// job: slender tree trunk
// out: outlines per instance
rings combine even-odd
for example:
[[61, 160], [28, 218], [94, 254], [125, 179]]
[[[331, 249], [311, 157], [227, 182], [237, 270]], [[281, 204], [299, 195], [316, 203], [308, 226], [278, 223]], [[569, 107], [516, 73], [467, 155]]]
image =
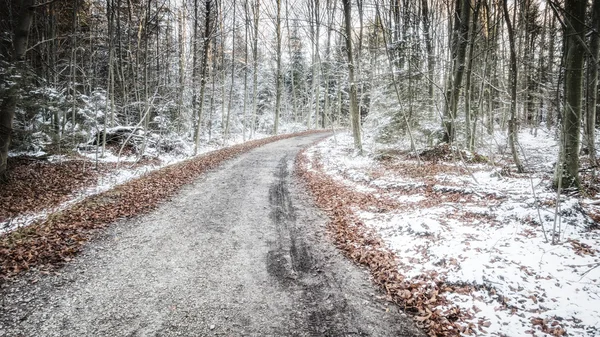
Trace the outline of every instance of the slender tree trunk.
[[236, 24], [236, 0], [233, 0], [233, 18], [232, 41], [232, 50], [231, 75], [231, 83], [230, 87], [228, 103], [226, 119], [224, 137], [226, 140], [229, 136], [229, 132], [231, 113], [233, 101], [233, 96], [235, 73], [235, 46]]
[[507, 31], [509, 39], [510, 57], [510, 92], [511, 96], [510, 111], [510, 119], [508, 125], [508, 136], [509, 146], [518, 172], [521, 173], [525, 171], [519, 158], [516, 146], [517, 142], [517, 121], [516, 117], [517, 83], [517, 66], [514, 33], [507, 5], [507, 0], [503, 0], [503, 8], [504, 16], [507, 27]]
[[195, 138], [195, 142], [194, 153], [196, 155], [198, 151], [200, 142], [201, 129], [202, 113], [203, 115], [204, 97], [206, 84], [208, 56], [208, 52], [210, 43], [211, 26], [212, 6], [212, 0], [205, 0], [205, 24], [203, 38], [203, 43], [201, 71], [199, 104], [197, 112], [197, 116], [198, 120]]
[[433, 100], [434, 98], [434, 85], [435, 81], [434, 77], [435, 67], [435, 57], [433, 47], [433, 43], [431, 33], [431, 22], [429, 8], [428, 4], [428, 0], [422, 0], [422, 7], [421, 14], [422, 12], [423, 31], [425, 43], [427, 54], [427, 72], [428, 76], [427, 83], [428, 105], [429, 114], [433, 114], [434, 104]]
[[274, 123], [273, 133], [277, 136], [278, 132], [279, 122], [281, 110], [282, 83], [281, 58], [281, 0], [276, 0], [277, 9], [276, 18], [276, 84], [276, 97]]
[[468, 47], [468, 52], [465, 85], [465, 123], [466, 145], [467, 149], [472, 150], [474, 146], [474, 130], [471, 104], [472, 98], [472, 77], [474, 56], [476, 32], [477, 28], [477, 22], [481, 5], [481, 0], [477, 0], [477, 2], [470, 30], [470, 37]]
[[[546, 73], [548, 79], [546, 83], [550, 91], [552, 87], [552, 81], [554, 74], [555, 45], [556, 35], [556, 17], [553, 15], [551, 15], [550, 25], [548, 28], [548, 38], [549, 42], [548, 51], [548, 70]], [[548, 98], [546, 121], [548, 128], [551, 128], [554, 124], [555, 119], [557, 114], [556, 112], [559, 107], [552, 103], [554, 100]], [[550, 11], [549, 6], [548, 5], [546, 11]]]
[[352, 28], [351, 5], [351, 0], [342, 0], [344, 11], [346, 48], [348, 64], [348, 85], [350, 89], [349, 95], [350, 97], [350, 102], [349, 107], [352, 125], [352, 130], [354, 141], [354, 148], [361, 156], [363, 151], [362, 146], [359, 111], [357, 97], [357, 90], [355, 80], [355, 66], [352, 45]]
[[[193, 22], [192, 53], [192, 95], [191, 99], [192, 107], [191, 118], [192, 116], [192, 121], [196, 122], [192, 124], [197, 124], [196, 128], [200, 127], [199, 125], [200, 121], [196, 119], [198, 98], [197, 100], [197, 92], [198, 70], [198, 45], [199, 35], [198, 31], [199, 19], [199, 7], [198, 0], [194, 0], [194, 18]], [[196, 153], [196, 149], [194, 152]]]
[[257, 98], [258, 76], [258, 30], [259, 26], [260, 10], [260, 0], [255, 0], [253, 11], [254, 23], [253, 27], [254, 31], [253, 40], [253, 105], [251, 127], [251, 134], [250, 139], [254, 135], [256, 122], [258, 96]]
[[177, 115], [176, 126], [177, 124], [177, 132], [181, 131], [183, 115], [184, 101], [185, 79], [186, 70], [185, 67], [185, 60], [186, 56], [185, 51], [186, 42], [185, 44], [186, 36], [186, 24], [185, 1], [184, 6], [179, 12], [179, 79], [179, 90], [178, 94]]
[[245, 35], [244, 47], [245, 45], [244, 60], [244, 86], [243, 91], [244, 95], [243, 104], [243, 114], [242, 131], [243, 141], [246, 142], [247, 117], [248, 93], [248, 75], [249, 47], [249, 13], [248, 2], [244, 0], [244, 15], [245, 21], [244, 25], [245, 29], [244, 31]]
[[[295, 72], [293, 66], [293, 61], [292, 64], [292, 68], [290, 72], [290, 77], [292, 96], [292, 103], [294, 119], [294, 123], [298, 121], [297, 95], [295, 81], [296, 83]], [[286, 29], [289, 40], [291, 38], [289, 19], [290, 15], [289, 6], [289, 2], [290, 1], [286, 0]], [[288, 43], [288, 53], [291, 60], [293, 53], [292, 47], [292, 43]]]
[[591, 53], [588, 57], [588, 63], [587, 74], [588, 80], [586, 106], [586, 127], [585, 138], [590, 160], [592, 166], [596, 166], [595, 128], [596, 124], [596, 111], [598, 91], [598, 61], [600, 46], [600, 1], [597, 0], [593, 2], [592, 9], [592, 25], [590, 35], [589, 48]]

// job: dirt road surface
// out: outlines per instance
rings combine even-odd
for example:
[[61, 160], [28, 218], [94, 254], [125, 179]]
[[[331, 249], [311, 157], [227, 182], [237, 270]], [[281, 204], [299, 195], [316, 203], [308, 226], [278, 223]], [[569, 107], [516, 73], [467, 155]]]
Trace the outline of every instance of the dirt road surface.
[[346, 259], [328, 241], [324, 230], [325, 218], [314, 206], [292, 174], [294, 158], [300, 149], [323, 135], [309, 135], [271, 143], [225, 163], [217, 170], [208, 173], [150, 214], [115, 224], [87, 247], [81, 255], [59, 271], [58, 275], [42, 275], [33, 271], [0, 289], [0, 336], [422, 336], [410, 321], [394, 307], [379, 299], [380, 294], [369, 281], [369, 275]]

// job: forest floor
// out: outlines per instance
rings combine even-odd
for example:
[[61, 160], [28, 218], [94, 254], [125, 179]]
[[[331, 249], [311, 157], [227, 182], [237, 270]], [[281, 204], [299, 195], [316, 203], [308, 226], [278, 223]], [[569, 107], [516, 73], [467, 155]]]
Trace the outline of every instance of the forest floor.
[[[341, 133], [298, 154], [297, 170], [318, 204], [330, 218], [328, 230], [340, 250], [371, 271], [372, 280], [388, 293], [384, 296], [412, 314], [415, 321], [431, 335], [553, 336], [570, 335], [594, 336], [600, 334], [600, 226], [600, 206], [593, 185], [587, 185], [587, 197], [569, 190], [559, 197], [550, 187], [557, 146], [553, 136], [541, 128], [535, 136], [528, 130], [519, 137], [528, 173], [515, 173], [503, 142], [491, 141], [480, 154], [461, 152], [442, 146], [419, 151], [419, 156], [398, 147], [377, 145], [367, 138], [364, 156], [355, 156], [349, 134]], [[34, 330], [61, 331], [53, 320], [48, 326], [28, 318], [32, 311], [40, 319], [44, 306], [71, 306], [67, 293], [56, 294], [57, 301], [47, 303], [50, 290], [83, 280], [74, 274], [76, 269], [85, 274], [96, 263], [93, 259], [99, 251], [105, 262], [111, 259], [112, 239], [118, 241], [125, 232], [103, 229], [113, 222], [150, 212], [199, 175], [243, 153], [274, 140], [265, 139], [214, 151], [185, 162], [183, 157], [106, 157], [95, 164], [94, 153], [39, 158], [21, 155], [10, 159], [14, 181], [0, 191], [0, 234], [0, 273], [4, 302], [0, 328], [11, 333]], [[300, 227], [288, 221], [301, 216], [297, 209], [311, 209], [310, 202], [298, 200], [302, 188], [288, 183], [272, 187], [298, 203], [295, 216], [273, 215], [284, 220], [277, 235], [285, 243], [280, 251], [269, 250], [272, 263], [266, 266], [272, 278], [277, 275], [296, 292], [303, 292], [302, 304], [324, 301], [322, 287], [307, 291], [317, 279], [309, 277], [299, 250], [318, 245], [310, 254], [326, 260], [320, 264], [311, 259], [309, 271], [320, 275], [330, 260], [336, 253], [324, 249], [319, 225], [307, 225], [318, 239], [298, 239]], [[331, 311], [332, 303], [346, 307], [349, 301], [361, 301], [376, 296], [364, 287], [353, 300], [331, 291], [350, 267], [343, 265], [344, 271], [333, 271], [322, 281], [330, 283], [325, 292], [330, 307], [311, 314], [322, 331], [338, 331], [348, 317]], [[371, 312], [357, 331], [367, 331], [373, 316], [397, 312], [376, 300], [364, 309]], [[133, 323], [142, 333], [149, 317], [139, 314], [119, 321]], [[182, 215], [171, 213], [156, 226], [167, 226]], [[394, 315], [389, 320], [408, 330], [408, 324]], [[226, 232], [221, 223], [208, 220], [207, 226]], [[146, 246], [127, 234], [127, 242], [139, 248]], [[275, 177], [289, 175], [280, 162]], [[224, 332], [211, 323], [204, 321], [210, 332]], [[268, 209], [273, 209], [277, 194], [271, 193]], [[254, 159], [251, 167], [263, 165], [261, 160]], [[99, 323], [89, 316], [85, 324]], [[583, 170], [586, 182], [590, 181], [588, 170]], [[335, 318], [334, 324], [326, 325], [330, 316]], [[294, 154], [286, 154], [288, 166]], [[274, 208], [289, 209], [285, 203]], [[343, 291], [353, 292], [352, 284]]]
[[329, 226], [338, 246], [348, 255], [371, 270], [374, 280], [386, 290], [389, 298], [413, 314], [419, 325], [434, 335], [455, 334], [501, 336], [596, 336], [600, 334], [600, 205], [593, 189], [587, 197], [572, 191], [559, 196], [551, 187], [553, 166], [558, 146], [553, 136], [541, 128], [536, 135], [528, 130], [519, 135], [528, 173], [515, 173], [507, 153], [499, 153], [503, 146], [491, 143], [485, 155], [461, 152], [442, 146], [422, 150], [419, 155], [366, 141], [364, 156], [356, 156], [350, 134], [342, 133], [321, 142], [301, 154], [299, 162], [300, 169], [319, 205], [333, 218]]
[[139, 335], [183, 336], [422, 336], [411, 320], [396, 306], [387, 302], [369, 280], [369, 275], [346, 258], [332, 246], [324, 230], [326, 218], [314, 204], [292, 173], [294, 160], [301, 149], [323, 137], [321, 132], [285, 139], [281, 137], [252, 142], [213, 152], [149, 173], [104, 192], [89, 197], [63, 211], [0, 236], [0, 266], [4, 282], [0, 282], [0, 336], [116, 336]]

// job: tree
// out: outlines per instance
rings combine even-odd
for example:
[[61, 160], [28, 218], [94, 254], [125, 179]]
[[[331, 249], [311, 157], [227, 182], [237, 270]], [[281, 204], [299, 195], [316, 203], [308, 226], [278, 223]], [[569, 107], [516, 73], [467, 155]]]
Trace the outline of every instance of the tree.
[[342, 0], [344, 9], [345, 29], [345, 35], [346, 49], [348, 64], [348, 85], [350, 90], [349, 94], [350, 98], [349, 106], [352, 126], [352, 130], [355, 150], [362, 156], [362, 145], [360, 125], [360, 120], [357, 96], [357, 91], [354, 72], [355, 68], [354, 58], [352, 46], [352, 35], [351, 0]]
[[587, 59], [587, 77], [586, 110], [586, 118], [585, 137], [588, 153], [592, 166], [596, 166], [595, 128], [596, 124], [596, 111], [598, 91], [598, 60], [600, 48], [600, 1], [593, 1], [592, 10], [592, 22], [591, 26], [589, 47], [590, 53]]
[[33, 21], [35, 0], [21, 0], [21, 5], [19, 17], [14, 30], [13, 47], [12, 54], [7, 57], [13, 60], [8, 62], [4, 61], [14, 72], [14, 77], [9, 79], [15, 81], [12, 84], [2, 83], [10, 86], [0, 104], [0, 182], [6, 182], [8, 178], [7, 166], [8, 152], [11, 140], [12, 127], [17, 101], [18, 90], [24, 76], [25, 62], [25, 57], [27, 50], [29, 32]]
[[517, 94], [517, 80], [518, 76], [514, 33], [507, 4], [507, 0], [503, 0], [503, 6], [504, 18], [506, 23], [509, 40], [510, 56], [510, 94], [511, 98], [510, 109], [510, 117], [508, 125], [508, 130], [509, 146], [518, 172], [521, 173], [525, 171], [519, 158], [516, 146], [517, 142], [517, 120], [516, 116]]
[[212, 9], [213, 11], [212, 0], [205, 0], [205, 17], [203, 39], [203, 44], [201, 66], [200, 94], [199, 101], [199, 106], [197, 110], [197, 120], [198, 118], [195, 140], [194, 154], [197, 154], [200, 142], [201, 125], [204, 102], [204, 98], [207, 74], [208, 52], [210, 43], [211, 25]]
[[451, 58], [452, 70], [446, 92], [443, 123], [444, 131], [442, 141], [448, 143], [453, 143], [455, 136], [455, 122], [459, 97], [463, 77], [465, 70], [465, 61], [468, 42], [469, 24], [470, 14], [471, 10], [470, 5], [470, 0], [455, 0], [454, 24], [452, 34], [452, 60]]
[[564, 53], [565, 65], [565, 85], [564, 104], [562, 114], [560, 149], [554, 177], [554, 186], [558, 188], [565, 187], [580, 187], [579, 169], [580, 165], [579, 157], [580, 143], [579, 139], [581, 126], [582, 102], [582, 92], [583, 68], [586, 49], [585, 42], [585, 16], [587, 0], [565, 0], [565, 15], [564, 19], [565, 41]]
[[281, 49], [281, 39], [282, 41], [281, 32], [281, 0], [276, 0], [277, 11], [276, 16], [276, 75], [276, 98], [274, 122], [274, 127], [273, 132], [276, 136], [278, 133], [279, 122], [281, 111], [281, 99], [283, 86], [281, 64], [282, 60]]

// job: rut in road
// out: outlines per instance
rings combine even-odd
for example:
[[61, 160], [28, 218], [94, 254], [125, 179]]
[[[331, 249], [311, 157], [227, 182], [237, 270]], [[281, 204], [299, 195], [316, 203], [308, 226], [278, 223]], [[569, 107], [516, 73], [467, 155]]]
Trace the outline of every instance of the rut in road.
[[59, 275], [43, 275], [33, 271], [1, 289], [0, 316], [0, 335], [5, 336], [418, 336], [422, 335], [398, 309], [377, 299], [377, 292], [369, 282], [368, 274], [344, 258], [327, 240], [323, 229], [326, 219], [313, 205], [290, 171], [298, 150], [323, 136], [309, 135], [279, 141], [254, 150], [224, 164], [218, 169], [208, 173], [150, 214], [115, 224], [86, 247], [84, 253], [61, 270]]

